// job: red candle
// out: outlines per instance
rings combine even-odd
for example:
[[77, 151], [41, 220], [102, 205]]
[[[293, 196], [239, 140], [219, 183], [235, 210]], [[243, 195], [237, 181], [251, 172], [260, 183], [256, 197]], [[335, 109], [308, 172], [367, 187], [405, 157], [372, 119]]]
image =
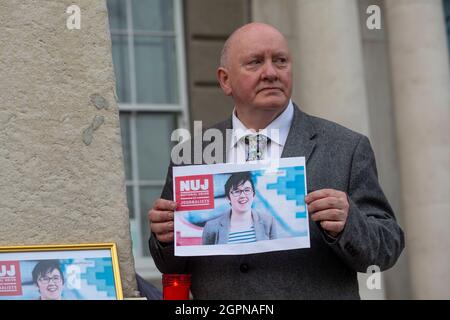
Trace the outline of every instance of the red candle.
[[189, 300], [189, 294], [191, 279], [191, 275], [187, 274], [162, 274], [163, 294], [163, 300]]

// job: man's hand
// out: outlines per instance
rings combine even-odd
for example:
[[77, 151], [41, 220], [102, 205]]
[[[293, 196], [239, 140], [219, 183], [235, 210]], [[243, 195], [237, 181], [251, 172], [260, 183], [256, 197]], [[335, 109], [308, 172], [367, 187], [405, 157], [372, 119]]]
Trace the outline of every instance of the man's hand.
[[344, 192], [332, 189], [322, 189], [310, 193], [304, 198], [308, 206], [308, 211], [311, 215], [312, 220], [316, 222], [319, 221], [321, 226], [327, 233], [333, 237], [337, 237], [341, 233], [345, 226], [348, 217], [349, 205], [346, 192]]
[[171, 201], [163, 199], [158, 199], [153, 203], [153, 208], [149, 211], [148, 216], [151, 231], [155, 234], [158, 241], [165, 243], [169, 243], [174, 241], [174, 211], [176, 208], [176, 202]]

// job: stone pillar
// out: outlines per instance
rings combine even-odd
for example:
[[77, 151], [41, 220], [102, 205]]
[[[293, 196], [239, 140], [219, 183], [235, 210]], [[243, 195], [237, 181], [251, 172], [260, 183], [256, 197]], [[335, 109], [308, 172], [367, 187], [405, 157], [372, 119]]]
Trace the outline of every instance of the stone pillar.
[[72, 1], [61, 1], [3, 0], [0, 6], [0, 71], [0, 217], [0, 245], [62, 244], [115, 242], [118, 247], [122, 283], [125, 297], [136, 296], [136, 284], [124, 183], [124, 172], [118, 111], [114, 90], [115, 86], [107, 12], [105, 1], [76, 0], [81, 10], [81, 30], [69, 30], [66, 26], [66, 8], [71, 5]]
[[294, 64], [296, 99], [304, 110], [310, 113], [336, 122], [364, 134], [369, 135], [369, 118], [363, 64], [361, 38], [357, 2], [353, 0], [341, 1], [317, 0], [299, 0], [297, 4], [296, 29], [298, 39]]
[[402, 189], [402, 204], [406, 226], [406, 236], [410, 268], [412, 297], [419, 299], [450, 299], [450, 187], [450, 82], [449, 61], [442, 4], [442, 0], [385, 0], [393, 85], [394, 103]]
[[[396, 140], [394, 139], [396, 132], [392, 96], [391, 76], [388, 49], [387, 31], [385, 21], [384, 0], [358, 0], [360, 21], [362, 37], [363, 57], [366, 82], [370, 125], [371, 143], [375, 153], [380, 184], [394, 211], [399, 224], [403, 227], [403, 211], [401, 207], [401, 195], [399, 167]], [[410, 299], [407, 249], [405, 249], [394, 267], [383, 273], [384, 279], [385, 297], [389, 299]], [[367, 12], [367, 7], [377, 5], [380, 9], [381, 29], [367, 29], [367, 21], [372, 14]], [[372, 294], [379, 290], [366, 290]]]

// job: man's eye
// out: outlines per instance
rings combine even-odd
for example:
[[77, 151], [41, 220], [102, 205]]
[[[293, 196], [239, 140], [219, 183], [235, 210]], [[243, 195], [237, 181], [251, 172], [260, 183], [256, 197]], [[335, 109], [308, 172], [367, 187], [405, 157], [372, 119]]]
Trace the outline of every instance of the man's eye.
[[254, 59], [256, 60], [251, 60], [249, 63], [249, 65], [258, 65], [260, 62], [260, 60], [258, 60]]
[[283, 64], [287, 63], [287, 58], [279, 57], [281, 58], [276, 58], [274, 62], [278, 64]]

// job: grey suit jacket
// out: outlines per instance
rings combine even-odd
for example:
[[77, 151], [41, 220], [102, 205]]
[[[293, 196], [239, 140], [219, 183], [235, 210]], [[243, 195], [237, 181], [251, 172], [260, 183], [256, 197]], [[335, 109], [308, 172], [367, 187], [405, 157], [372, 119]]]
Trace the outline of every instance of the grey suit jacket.
[[[229, 235], [230, 226], [231, 210], [225, 212], [220, 216], [207, 222], [204, 227], [202, 237], [202, 242], [204, 245], [227, 244]], [[256, 241], [276, 239], [276, 224], [272, 215], [266, 213], [262, 213], [255, 210], [251, 210], [256, 238]]]
[[[294, 118], [281, 157], [305, 156], [306, 162], [308, 192], [325, 188], [333, 188], [347, 193], [350, 206], [346, 226], [337, 239], [329, 239], [317, 223], [310, 220], [310, 248], [245, 255], [225, 256], [175, 257], [173, 244], [164, 246], [152, 235], [149, 241], [150, 250], [158, 269], [163, 273], [188, 273], [192, 275], [192, 284], [191, 289], [194, 299], [359, 299], [357, 272], [365, 272], [369, 266], [376, 265], [385, 270], [393, 266], [404, 248], [404, 234], [395, 219], [394, 214], [379, 185], [374, 155], [368, 138], [330, 121], [308, 115], [295, 107]], [[166, 183], [162, 193], [162, 198], [173, 199], [172, 184], [172, 166], [169, 167]], [[224, 131], [232, 127], [230, 118], [214, 127]]]

